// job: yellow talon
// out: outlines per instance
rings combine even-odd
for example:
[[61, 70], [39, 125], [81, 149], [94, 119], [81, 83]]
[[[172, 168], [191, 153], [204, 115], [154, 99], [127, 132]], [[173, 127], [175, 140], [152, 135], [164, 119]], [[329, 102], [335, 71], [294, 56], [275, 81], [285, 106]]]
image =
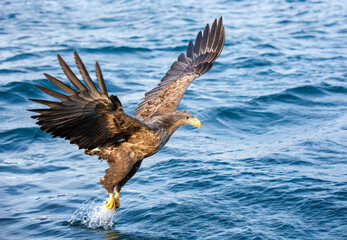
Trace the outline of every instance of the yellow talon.
[[107, 198], [106, 207], [106, 208], [110, 209], [114, 209], [115, 207], [115, 200], [113, 196], [113, 193], [109, 193], [109, 198]]
[[113, 193], [109, 193], [109, 198], [107, 198], [106, 207], [106, 208], [111, 209], [118, 208], [120, 207], [119, 196], [119, 192], [116, 192], [115, 196], [113, 196]]
[[120, 208], [119, 194], [120, 193], [116, 191], [114, 199], [115, 201], [115, 206], [116, 208]]

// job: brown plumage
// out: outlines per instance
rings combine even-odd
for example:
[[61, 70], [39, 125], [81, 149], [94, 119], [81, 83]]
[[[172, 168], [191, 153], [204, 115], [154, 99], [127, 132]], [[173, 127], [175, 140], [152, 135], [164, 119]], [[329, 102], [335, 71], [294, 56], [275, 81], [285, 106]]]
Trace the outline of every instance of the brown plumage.
[[[190, 124], [200, 127], [200, 122], [187, 111], [176, 111], [183, 95], [192, 81], [211, 69], [214, 61], [220, 54], [224, 45], [225, 33], [221, 17], [218, 22], [214, 21], [211, 27], [207, 24], [203, 34], [199, 31], [194, 44], [190, 42], [188, 46], [186, 55], [182, 52], [166, 74], [157, 87], [146, 93], [144, 99], [138, 106], [133, 117], [125, 112], [118, 97], [114, 95], [109, 96], [104, 81], [99, 64], [96, 62], [95, 68], [97, 80], [97, 85], [94, 84], [78, 54], [74, 52], [76, 65], [85, 83], [82, 83], [58, 54], [58, 60], [65, 74], [76, 89], [71, 88], [52, 76], [44, 74], [52, 83], [65, 92], [64, 94], [39, 86], [35, 86], [44, 92], [56, 98], [61, 101], [52, 101], [33, 99], [29, 100], [49, 106], [45, 109], [33, 109], [29, 110], [40, 114], [32, 117], [38, 120], [37, 124], [41, 125], [40, 129], [50, 134], [54, 137], [62, 137], [84, 149], [88, 155], [98, 155], [100, 159], [106, 159], [109, 164], [106, 174], [100, 181], [110, 194], [107, 207], [111, 208], [119, 206], [118, 194], [122, 187], [136, 172], [140, 166], [143, 159], [159, 151], [167, 142], [176, 129], [184, 124]], [[116, 196], [113, 201], [113, 192], [115, 188]]]

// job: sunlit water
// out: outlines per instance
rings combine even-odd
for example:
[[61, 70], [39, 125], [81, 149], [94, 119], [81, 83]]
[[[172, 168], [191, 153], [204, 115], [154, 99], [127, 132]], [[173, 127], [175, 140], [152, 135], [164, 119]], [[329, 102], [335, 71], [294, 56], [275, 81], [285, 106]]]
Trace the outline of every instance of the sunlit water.
[[[0, 225], [0, 239], [277, 239], [347, 239], [347, 4], [343, 1], [285, 1], [281, 0], [245, 1], [19, 1], [0, 1]], [[118, 94], [127, 113], [133, 113], [144, 93], [155, 86], [179, 54], [204, 26], [223, 15], [226, 29], [226, 41], [224, 50], [211, 71], [193, 83], [185, 95], [179, 109], [189, 109], [202, 123], [202, 129], [185, 126], [179, 129], [161, 152], [145, 160], [140, 170], [121, 192], [121, 207], [116, 214], [103, 207], [108, 194], [98, 182], [108, 164], [93, 157], [84, 155], [83, 151], [61, 139], [54, 139], [39, 130], [27, 109], [39, 107], [36, 103], [28, 102], [27, 98], [46, 98], [32, 84], [53, 87], [41, 74], [45, 72], [66, 81], [56, 59], [58, 52], [76, 72], [73, 62], [73, 50], [77, 50], [94, 79], [94, 62], [99, 61], [110, 93]]]

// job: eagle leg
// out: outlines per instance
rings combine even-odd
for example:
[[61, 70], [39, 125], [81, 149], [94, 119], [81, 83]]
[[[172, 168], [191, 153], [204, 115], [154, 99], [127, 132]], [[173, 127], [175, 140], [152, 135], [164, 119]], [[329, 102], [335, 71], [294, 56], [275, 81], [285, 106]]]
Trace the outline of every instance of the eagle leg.
[[[137, 162], [132, 166], [130, 165], [126, 165], [131, 167], [130, 169], [115, 168], [113, 163], [110, 164], [111, 167], [105, 171], [107, 173], [104, 178], [100, 178], [100, 183], [105, 187], [109, 194], [109, 198], [107, 198], [106, 203], [106, 208], [110, 209], [119, 208], [120, 206], [119, 193], [123, 185], [136, 173], [140, 166], [142, 162], [142, 160], [141, 160]], [[114, 190], [115, 191], [115, 195], [113, 195]], [[117, 178], [113, 177], [117, 176]]]
[[[120, 174], [115, 170], [119, 170], [118, 169], [114, 169], [111, 167], [104, 172], [108, 173], [102, 178], [100, 178], [100, 183], [105, 187], [109, 194], [109, 198], [106, 199], [106, 208], [111, 209], [118, 208], [120, 207], [119, 194], [120, 188], [119, 191], [116, 187], [116, 190], [115, 187], [117, 182], [119, 182], [119, 180], [118, 179], [114, 179], [114, 176], [122, 176], [122, 174]], [[113, 193], [115, 189], [115, 192], [115, 196]]]

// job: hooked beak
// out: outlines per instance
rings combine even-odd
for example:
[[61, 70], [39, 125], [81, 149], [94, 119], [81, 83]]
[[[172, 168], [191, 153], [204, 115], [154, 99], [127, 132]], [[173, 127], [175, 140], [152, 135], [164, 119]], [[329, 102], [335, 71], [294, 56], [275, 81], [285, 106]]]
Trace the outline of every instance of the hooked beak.
[[200, 128], [201, 127], [201, 123], [197, 118], [193, 118], [190, 122], [190, 124], [198, 128]]

